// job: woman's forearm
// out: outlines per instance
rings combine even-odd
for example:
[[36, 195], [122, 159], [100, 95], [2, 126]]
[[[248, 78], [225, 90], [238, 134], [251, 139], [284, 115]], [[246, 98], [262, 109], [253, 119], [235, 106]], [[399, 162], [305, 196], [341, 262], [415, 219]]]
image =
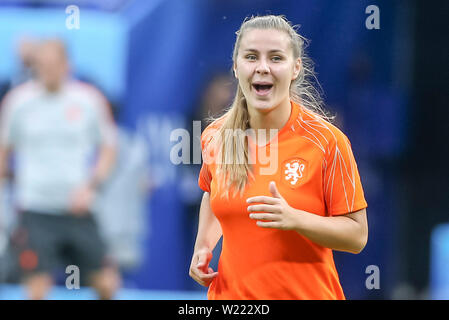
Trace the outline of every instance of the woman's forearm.
[[300, 210], [296, 210], [297, 216], [297, 227], [293, 229], [313, 242], [320, 245], [334, 250], [343, 251], [354, 253], [360, 253], [366, 245], [368, 233], [366, 218], [366, 209], [340, 216], [325, 217], [305, 212]]
[[206, 191], [203, 196], [200, 208], [198, 229], [197, 236], [195, 244], [195, 250], [204, 248], [208, 248], [211, 252], [215, 247], [222, 235], [222, 231], [221, 226], [219, 222], [213, 213], [210, 204], [210, 194]]

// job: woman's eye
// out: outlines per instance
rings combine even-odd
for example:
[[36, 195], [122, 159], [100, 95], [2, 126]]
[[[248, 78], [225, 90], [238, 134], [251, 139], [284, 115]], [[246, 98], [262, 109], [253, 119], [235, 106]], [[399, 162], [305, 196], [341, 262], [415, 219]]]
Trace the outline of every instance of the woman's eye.
[[249, 60], [256, 60], [256, 56], [254, 55], [248, 55], [245, 57]]
[[280, 61], [283, 59], [279, 56], [274, 56], [272, 57], [272, 61], [278, 62], [276, 61]]

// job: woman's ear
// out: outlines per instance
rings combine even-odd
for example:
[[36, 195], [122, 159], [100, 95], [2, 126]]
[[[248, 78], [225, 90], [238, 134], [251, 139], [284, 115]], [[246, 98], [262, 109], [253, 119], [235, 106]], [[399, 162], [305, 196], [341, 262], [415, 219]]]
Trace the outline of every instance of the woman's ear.
[[236, 63], [233, 64], [233, 70], [234, 76], [237, 80], [238, 78], [236, 68]]
[[298, 76], [301, 70], [302, 66], [301, 60], [302, 59], [298, 58], [295, 63], [294, 68], [292, 80], [295, 80]]

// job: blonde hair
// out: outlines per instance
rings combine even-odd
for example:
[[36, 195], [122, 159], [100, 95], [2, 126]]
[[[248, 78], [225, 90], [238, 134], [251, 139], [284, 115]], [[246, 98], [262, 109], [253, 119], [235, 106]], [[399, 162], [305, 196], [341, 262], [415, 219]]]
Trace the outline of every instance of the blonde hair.
[[[249, 177], [253, 177], [250, 164], [248, 160], [249, 154], [247, 136], [245, 132], [249, 129], [249, 116], [246, 101], [240, 86], [238, 85], [235, 97], [227, 112], [217, 120], [224, 120], [217, 132], [219, 143], [218, 149], [219, 153], [218, 157], [220, 161], [217, 166], [218, 173], [224, 178], [221, 182], [225, 191], [222, 195], [228, 198], [228, 192], [233, 186], [235, 195], [238, 190], [242, 194], [248, 181]], [[314, 71], [313, 63], [307, 56], [304, 51], [308, 43], [307, 39], [298, 34], [295, 27], [283, 16], [265, 15], [267, 16], [254, 16], [245, 19], [237, 33], [232, 58], [235, 65], [241, 40], [246, 31], [250, 29], [273, 29], [285, 32], [289, 37], [295, 61], [298, 57], [302, 63], [298, 77], [290, 84], [290, 99], [308, 110], [325, 119], [330, 121], [331, 117], [324, 111], [321, 90]]]

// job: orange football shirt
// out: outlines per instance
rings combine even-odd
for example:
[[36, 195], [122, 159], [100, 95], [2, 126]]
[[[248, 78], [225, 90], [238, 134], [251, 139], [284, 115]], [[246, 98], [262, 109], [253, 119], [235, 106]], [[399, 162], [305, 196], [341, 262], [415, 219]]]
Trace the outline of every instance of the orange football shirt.
[[[322, 216], [341, 215], [360, 210], [367, 207], [356, 163], [348, 139], [338, 128], [292, 101], [292, 112], [285, 126], [278, 131], [277, 138], [261, 147], [250, 140], [249, 147], [253, 155], [252, 171], [255, 179], [249, 181], [242, 196], [238, 192], [235, 197], [231, 191], [228, 199], [221, 197], [222, 191], [220, 178], [215, 171], [217, 166], [212, 160], [214, 140], [214, 134], [222, 121], [218, 120], [207, 127], [202, 134], [203, 161], [207, 155], [209, 160], [203, 162], [198, 181], [201, 189], [210, 193], [210, 203], [213, 212], [221, 224], [223, 235], [222, 250], [218, 266], [218, 275], [209, 286], [208, 299], [345, 299], [333, 258], [332, 250], [319, 245], [300, 235], [296, 232], [258, 227], [255, 220], [249, 218], [247, 198], [261, 195], [272, 196], [269, 190], [269, 181], [275, 181], [278, 190], [291, 207]], [[257, 155], [275, 154], [277, 149], [276, 163], [267, 163], [266, 159]]]

